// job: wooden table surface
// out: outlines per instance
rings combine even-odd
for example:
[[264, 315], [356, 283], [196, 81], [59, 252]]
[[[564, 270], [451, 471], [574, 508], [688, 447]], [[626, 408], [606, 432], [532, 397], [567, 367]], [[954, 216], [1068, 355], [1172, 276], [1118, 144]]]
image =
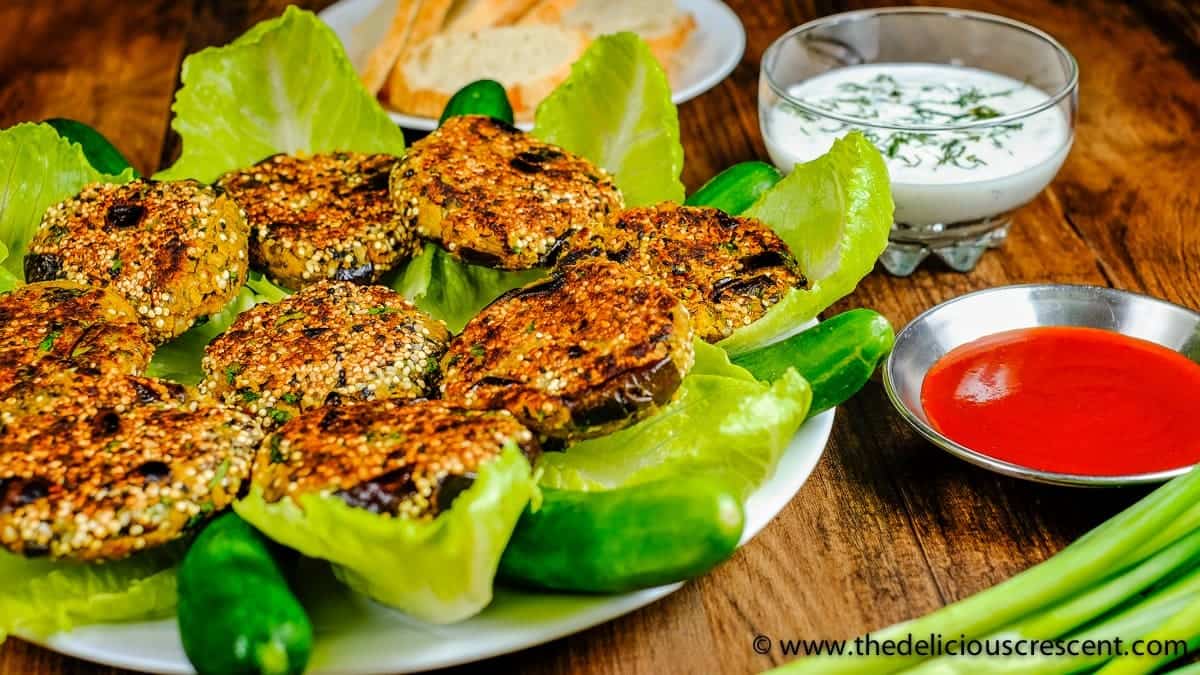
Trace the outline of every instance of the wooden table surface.
[[[994, 475], [950, 457], [923, 441], [895, 415], [879, 384], [873, 383], [838, 411], [832, 440], [814, 475], [795, 499], [754, 541], [716, 571], [642, 611], [554, 643], [468, 668], [464, 672], [582, 673], [750, 673], [783, 661], [779, 654], [756, 655], [751, 642], [759, 634], [775, 638], [846, 638], [915, 616], [988, 587], [1048, 557], [1087, 530], [1142, 495], [1146, 490], [1085, 490], [1040, 486]], [[1020, 0], [958, 1], [958, 5], [1006, 15], [1039, 26], [1060, 39], [1076, 56], [1082, 69], [1078, 137], [1069, 158], [1051, 187], [1019, 213], [1005, 248], [988, 254], [970, 275], [929, 265], [908, 279], [874, 273], [834, 311], [863, 305], [885, 313], [898, 327], [935, 303], [974, 289], [1012, 283], [1046, 281], [1098, 284], [1139, 291], [1200, 308], [1200, 7], [1189, 0], [1129, 3]], [[74, 117], [98, 127], [145, 173], [169, 163], [178, 152], [178, 140], [169, 130], [169, 107], [184, 55], [229, 40], [254, 22], [277, 14], [285, 3], [273, 0], [171, 2], [166, 0], [21, 2], [7, 0], [0, 7], [0, 126], [58, 116]], [[690, 189], [730, 163], [766, 156], [756, 117], [758, 62], [767, 44], [788, 28], [815, 17], [870, 3], [741, 0], [731, 3], [748, 31], [746, 56], [729, 79], [679, 109], [686, 159], [684, 178]], [[11, 639], [0, 650], [0, 673], [115, 673]]]

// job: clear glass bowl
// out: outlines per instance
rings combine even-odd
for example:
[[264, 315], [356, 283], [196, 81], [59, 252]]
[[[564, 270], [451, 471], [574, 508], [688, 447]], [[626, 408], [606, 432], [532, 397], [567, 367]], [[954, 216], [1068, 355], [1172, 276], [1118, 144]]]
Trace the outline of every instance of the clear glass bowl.
[[1077, 105], [1078, 67], [1070, 52], [1041, 30], [1006, 18], [978, 12], [932, 8], [888, 8], [835, 14], [800, 26], [779, 37], [763, 55], [759, 88], [760, 128], [773, 162], [784, 170], [826, 152], [834, 138], [856, 130], [865, 134], [883, 153], [891, 175], [896, 211], [889, 247], [880, 261], [891, 274], [908, 275], [932, 253], [957, 271], [970, 271], [988, 248], [1000, 245], [1008, 233], [1012, 212], [1038, 195], [1058, 172], [1073, 142]]

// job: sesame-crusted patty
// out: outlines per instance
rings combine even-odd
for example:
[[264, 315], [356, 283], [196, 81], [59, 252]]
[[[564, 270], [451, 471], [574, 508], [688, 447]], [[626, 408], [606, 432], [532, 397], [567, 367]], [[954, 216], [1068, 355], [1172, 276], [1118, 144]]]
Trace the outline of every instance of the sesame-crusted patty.
[[416, 251], [418, 242], [414, 228], [399, 217], [388, 192], [389, 175], [398, 158], [390, 155], [340, 152], [307, 156], [274, 155], [249, 168], [226, 173], [216, 184], [228, 191], [245, 210], [251, 228], [250, 253], [252, 266], [263, 271], [275, 282], [293, 290], [327, 278], [371, 284]]
[[138, 323], [136, 312], [124, 299], [107, 289], [88, 286], [69, 281], [55, 281], [29, 284], [0, 295], [0, 391], [7, 389], [22, 370], [47, 359], [72, 367], [79, 367], [100, 372], [140, 373], [150, 361], [155, 347], [148, 341], [146, 329]]
[[248, 228], [242, 210], [229, 197], [195, 181], [160, 182], [140, 179], [121, 185], [89, 184], [77, 195], [47, 209], [23, 263], [27, 282], [61, 279], [110, 288], [130, 303], [154, 342], [159, 343], [185, 332], [197, 318], [218, 312], [235, 296], [247, 277]]
[[391, 290], [381, 286], [359, 286], [348, 282], [326, 281], [308, 287], [276, 304], [261, 304], [241, 314], [226, 332], [209, 344], [202, 364], [206, 374], [199, 391], [231, 405], [236, 405], [257, 416], [266, 428], [281, 423], [301, 412], [324, 404], [375, 399], [424, 397], [432, 390], [439, 360], [450, 337], [446, 327]]
[[0, 437], [0, 545], [17, 554], [81, 560], [111, 560], [178, 539], [233, 500], [247, 477], [262, 435], [251, 418], [238, 411], [213, 405], [199, 408], [144, 406], [118, 413], [110, 411], [96, 415], [90, 424], [51, 426], [21, 438]]
[[110, 372], [99, 372], [52, 359], [43, 359], [35, 364], [18, 369], [8, 387], [0, 390], [0, 439], [25, 438], [46, 427], [67, 427], [81, 424], [86, 425], [100, 413], [110, 411], [120, 414], [139, 406], [177, 407], [186, 401], [186, 389], [181, 385], [169, 381]]
[[639, 277], [632, 270], [598, 257], [557, 269], [547, 279], [504, 294], [472, 319], [452, 342], [443, 361], [443, 390], [446, 401], [474, 409], [507, 409], [533, 431], [553, 438], [570, 439], [604, 435], [643, 418], [671, 400], [693, 361], [692, 332], [686, 310], [656, 279]]
[[640, 274], [660, 279], [683, 303], [690, 313], [697, 336], [709, 342], [716, 342], [728, 336], [735, 330], [756, 320], [793, 288], [805, 288], [807, 283], [786, 243], [763, 223], [750, 218], [730, 216], [717, 209], [679, 206], [670, 203], [626, 210], [609, 226], [586, 229], [566, 243], [562, 257], [565, 262], [585, 256], [604, 255], [635, 270]]
[[416, 142], [392, 172], [391, 191], [401, 215], [415, 222], [420, 235], [440, 243], [455, 256], [468, 262], [506, 270], [531, 269], [549, 264], [563, 239], [581, 227], [603, 224], [622, 207], [622, 197], [609, 175], [591, 162], [488, 116], [458, 116], [450, 119], [424, 139]]
[[439, 401], [428, 400], [416, 402], [376, 401], [313, 410], [285, 424], [264, 443], [255, 462], [253, 484], [262, 487], [265, 499], [270, 502], [305, 494], [336, 495], [350, 505], [376, 513], [415, 518], [431, 518], [450, 506], [454, 498], [472, 483], [480, 466], [499, 455], [509, 443], [514, 444], [533, 462], [539, 449], [530, 432], [505, 411], [471, 411], [449, 406]]

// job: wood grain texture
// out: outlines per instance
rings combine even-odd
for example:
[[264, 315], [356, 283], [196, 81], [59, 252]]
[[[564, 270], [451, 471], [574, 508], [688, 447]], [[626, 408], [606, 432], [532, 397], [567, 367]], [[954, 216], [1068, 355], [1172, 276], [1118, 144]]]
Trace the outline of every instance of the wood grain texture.
[[[815, 474], [798, 496], [758, 538], [715, 572], [640, 612], [557, 642], [452, 672], [595, 673], [751, 673], [782, 661], [777, 653], [759, 657], [750, 647], [754, 636], [821, 638], [848, 637], [914, 616], [988, 587], [1047, 557], [1145, 492], [1141, 490], [1084, 491], [1035, 485], [999, 477], [950, 458], [916, 436], [893, 412], [879, 384], [872, 384], [839, 411], [833, 438]], [[1125, 3], [1099, 1], [958, 0], [955, 5], [1003, 14], [1039, 26], [1059, 38], [1076, 55], [1081, 67], [1081, 103], [1077, 143], [1053, 186], [1017, 214], [1015, 227], [1004, 249], [987, 254], [973, 273], [964, 276], [931, 264], [906, 280], [875, 273], [833, 311], [859, 306], [876, 308], [899, 326], [937, 302], [971, 290], [1009, 283], [1055, 281], [1109, 285], [1146, 292], [1194, 307], [1200, 306], [1200, 143], [1200, 9], [1185, 0]], [[6, 3], [0, 9], [0, 125], [62, 114], [94, 123], [144, 170], [177, 156], [179, 142], [167, 132], [168, 107], [183, 54], [230, 39], [258, 19], [277, 14], [284, 2], [148, 2], [112, 4], [65, 0], [55, 3]], [[686, 154], [684, 179], [691, 189], [733, 162], [766, 157], [757, 122], [758, 61], [768, 44], [785, 29], [814, 17], [877, 3], [740, 0], [731, 3], [747, 27], [747, 54], [728, 80], [679, 109]], [[12, 640], [0, 649], [0, 673], [113, 673]]]

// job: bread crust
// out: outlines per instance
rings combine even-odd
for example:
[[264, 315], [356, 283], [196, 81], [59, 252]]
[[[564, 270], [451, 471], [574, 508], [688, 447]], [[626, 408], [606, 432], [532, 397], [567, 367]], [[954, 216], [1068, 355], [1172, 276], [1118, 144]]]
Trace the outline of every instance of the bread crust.
[[397, 2], [396, 13], [384, 38], [370, 53], [360, 75], [361, 82], [373, 95], [379, 93], [394, 65], [400, 57], [408, 43], [414, 20], [416, 10], [421, 0], [384, 0]]
[[536, 0], [475, 0], [469, 9], [449, 19], [444, 28], [444, 32], [468, 32], [494, 26], [502, 26], [512, 24], [532, 7]]

